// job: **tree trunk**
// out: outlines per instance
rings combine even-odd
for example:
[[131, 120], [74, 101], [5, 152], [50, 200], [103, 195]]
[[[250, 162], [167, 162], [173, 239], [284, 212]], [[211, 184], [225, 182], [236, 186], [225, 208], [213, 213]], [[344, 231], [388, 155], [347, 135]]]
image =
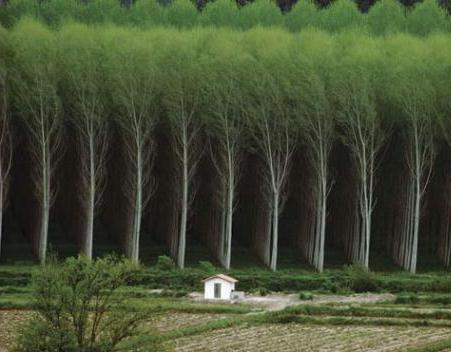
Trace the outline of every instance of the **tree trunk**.
[[272, 271], [276, 271], [277, 267], [278, 242], [278, 227], [279, 205], [279, 196], [278, 192], [274, 192], [273, 197], [272, 221], [272, 231], [271, 241], [272, 245], [271, 249], [270, 268]]
[[86, 208], [86, 212], [85, 216], [86, 220], [86, 225], [84, 238], [81, 250], [81, 253], [89, 258], [92, 258], [93, 246], [94, 217], [95, 209], [95, 194], [96, 190], [95, 169], [95, 161], [94, 140], [94, 136], [90, 135], [89, 138], [89, 180], [88, 193], [89, 191], [88, 200], [89, 204]]
[[39, 241], [38, 254], [38, 258], [41, 263], [44, 263], [46, 259], [48, 240], [48, 227], [49, 223], [50, 201], [50, 164], [48, 146], [44, 143], [41, 150], [42, 154], [43, 161], [42, 170], [43, 174], [42, 177], [42, 197], [40, 227]]
[[180, 268], [184, 268], [185, 262], [186, 239], [186, 235], [188, 214], [188, 185], [189, 181], [188, 168], [188, 161], [187, 138], [187, 132], [185, 126], [183, 129], [182, 144], [183, 151], [182, 170], [182, 194], [181, 205], [180, 224], [179, 239], [178, 243], [177, 260], [177, 264]]
[[137, 262], [139, 258], [139, 249], [140, 233], [142, 213], [142, 168], [143, 170], [142, 161], [142, 156], [141, 149], [142, 148], [138, 147], [137, 152], [136, 178], [135, 191], [135, 199], [132, 230], [131, 239], [131, 246], [129, 256], [133, 261]]

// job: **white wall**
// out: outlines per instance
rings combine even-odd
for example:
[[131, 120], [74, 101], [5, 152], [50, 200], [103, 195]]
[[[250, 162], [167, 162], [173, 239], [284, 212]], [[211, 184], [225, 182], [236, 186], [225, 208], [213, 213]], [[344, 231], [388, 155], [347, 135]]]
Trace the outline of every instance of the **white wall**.
[[227, 299], [227, 300], [231, 298], [231, 293], [235, 288], [235, 284], [224, 280], [219, 278], [214, 278], [204, 283], [204, 298], [207, 299], [216, 299], [214, 296], [214, 284], [216, 283], [220, 283], [221, 285], [221, 298], [219, 299]]

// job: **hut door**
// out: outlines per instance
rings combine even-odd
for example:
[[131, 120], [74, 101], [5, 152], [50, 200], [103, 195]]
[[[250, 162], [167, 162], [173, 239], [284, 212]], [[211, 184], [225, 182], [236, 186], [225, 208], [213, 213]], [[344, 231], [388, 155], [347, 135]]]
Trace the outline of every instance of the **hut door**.
[[221, 298], [221, 284], [219, 283], [215, 283], [214, 286], [214, 297], [217, 298]]

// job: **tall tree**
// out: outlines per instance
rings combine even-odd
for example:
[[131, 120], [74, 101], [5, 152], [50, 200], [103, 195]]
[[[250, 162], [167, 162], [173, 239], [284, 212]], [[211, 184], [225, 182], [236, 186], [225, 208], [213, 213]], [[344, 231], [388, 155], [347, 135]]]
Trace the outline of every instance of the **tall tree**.
[[76, 133], [79, 180], [77, 193], [81, 205], [82, 219], [84, 229], [80, 236], [80, 252], [87, 257], [92, 258], [94, 230], [94, 221], [96, 213], [101, 201], [105, 186], [105, 167], [109, 135], [107, 121], [105, 113], [103, 88], [100, 83], [105, 80], [101, 65], [102, 54], [98, 49], [98, 44], [93, 36], [93, 32], [85, 27], [77, 25], [66, 28], [61, 32], [59, 39], [62, 56], [63, 75], [66, 75], [66, 86], [65, 97], [70, 106], [71, 118], [70, 122], [74, 127]]
[[340, 105], [341, 123], [344, 133], [343, 139], [351, 153], [357, 182], [355, 190], [356, 203], [357, 207], [356, 212], [355, 224], [349, 235], [350, 244], [346, 246], [349, 250], [348, 259], [367, 268], [369, 267], [369, 257], [370, 249], [372, 216], [375, 204], [375, 178], [378, 154], [383, 144], [384, 138], [381, 126], [381, 120], [377, 114], [374, 93], [368, 78], [360, 74], [358, 78], [351, 79], [339, 88], [339, 95], [338, 100]]
[[331, 186], [329, 171], [329, 158], [334, 138], [335, 123], [332, 116], [327, 94], [325, 82], [314, 72], [310, 71], [301, 82], [305, 82], [300, 89], [299, 109], [296, 115], [299, 122], [299, 128], [304, 142], [310, 170], [309, 184], [305, 193], [309, 204], [307, 208], [312, 209], [312, 213], [308, 215], [307, 232], [300, 238], [300, 247], [307, 261], [315, 267], [318, 271], [322, 272], [324, 264], [324, 248], [326, 232], [327, 200]]
[[58, 73], [54, 58], [57, 54], [57, 48], [54, 34], [47, 29], [35, 22], [25, 20], [17, 26], [12, 34], [13, 44], [16, 50], [16, 75], [14, 79], [16, 85], [15, 90], [16, 108], [20, 113], [28, 134], [28, 148], [33, 165], [32, 174], [32, 180], [34, 187], [34, 194], [39, 203], [39, 229], [37, 234], [33, 234], [33, 248], [39, 260], [43, 263], [46, 258], [50, 209], [55, 197], [55, 184], [53, 178], [56, 165], [62, 153], [61, 134], [61, 116], [60, 101], [57, 93]]
[[185, 264], [186, 240], [189, 215], [196, 190], [195, 182], [195, 173], [201, 156], [200, 139], [200, 127], [199, 110], [200, 98], [198, 88], [201, 66], [198, 61], [197, 35], [191, 34], [172, 39], [177, 41], [177, 46], [171, 46], [167, 52], [167, 59], [166, 64], [169, 69], [165, 72], [167, 85], [165, 89], [164, 102], [167, 113], [171, 131], [172, 147], [174, 154], [174, 201], [175, 220], [178, 226], [175, 230], [171, 244], [171, 253], [176, 259], [178, 267], [183, 268]]
[[117, 45], [111, 49], [110, 73], [112, 93], [112, 98], [117, 108], [115, 119], [121, 136], [123, 157], [126, 163], [126, 174], [122, 190], [128, 204], [127, 232], [125, 234], [125, 251], [126, 255], [136, 261], [139, 257], [139, 246], [141, 229], [142, 215], [153, 191], [151, 172], [155, 151], [155, 146], [153, 133], [157, 118], [155, 103], [157, 78], [157, 71], [151, 53], [153, 48], [147, 44], [145, 36], [140, 36], [131, 33], [127, 35], [117, 37]]
[[393, 247], [393, 253], [396, 263], [412, 273], [416, 272], [420, 223], [424, 201], [424, 195], [431, 178], [433, 162], [436, 154], [434, 142], [434, 123], [436, 116], [435, 104], [436, 99], [433, 87], [428, 77], [430, 63], [427, 59], [427, 47], [417, 40], [402, 36], [393, 39], [393, 43], [403, 40], [402, 48], [397, 54], [403, 57], [393, 57], [392, 70], [394, 84], [391, 92], [391, 96], [400, 112], [402, 118], [400, 122], [403, 136], [405, 169], [406, 175], [402, 197], [402, 216], [400, 220], [402, 224], [401, 231]]
[[266, 67], [253, 63], [254, 71], [249, 83], [250, 89], [246, 98], [245, 113], [248, 119], [249, 128], [257, 153], [261, 160], [261, 190], [267, 211], [267, 231], [263, 234], [262, 243], [263, 252], [261, 253], [264, 263], [269, 266], [271, 270], [275, 271], [277, 267], [278, 244], [279, 238], [279, 218], [287, 199], [287, 183], [296, 142], [296, 135], [293, 122], [293, 115], [286, 101], [286, 93], [287, 85], [281, 72], [276, 70], [274, 63], [289, 58], [276, 56], [266, 58]]
[[205, 123], [208, 133], [211, 156], [217, 175], [216, 196], [217, 204], [220, 210], [218, 249], [218, 259], [226, 269], [230, 269], [231, 257], [231, 249], [233, 225], [233, 216], [236, 206], [236, 190], [240, 175], [244, 140], [244, 123], [240, 107], [241, 103], [240, 88], [240, 78], [241, 72], [240, 67], [246, 67], [246, 62], [242, 59], [242, 55], [237, 55], [240, 51], [240, 47], [227, 37], [223, 37], [219, 45], [211, 45], [209, 55], [211, 56], [210, 65], [205, 67], [208, 77], [203, 80], [204, 84], [205, 104], [207, 108], [205, 116]]

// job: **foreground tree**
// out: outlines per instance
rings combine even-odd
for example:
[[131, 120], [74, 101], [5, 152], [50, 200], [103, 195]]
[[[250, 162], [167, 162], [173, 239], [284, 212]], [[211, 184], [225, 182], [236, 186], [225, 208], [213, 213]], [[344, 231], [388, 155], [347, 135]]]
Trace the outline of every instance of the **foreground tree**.
[[[30, 321], [26, 323], [18, 335], [17, 350], [23, 352], [54, 351], [81, 351], [90, 352], [101, 351], [108, 352], [133, 350], [125, 347], [131, 344], [140, 331], [139, 326], [146, 317], [145, 313], [135, 311], [129, 307], [125, 307], [125, 299], [116, 292], [127, 285], [138, 275], [141, 269], [135, 264], [112, 257], [108, 257], [92, 261], [87, 257], [67, 258], [62, 264], [54, 259], [50, 260], [33, 275], [32, 280], [34, 307], [36, 314]], [[146, 350], [153, 351], [159, 350], [156, 346], [146, 346]]]
[[82, 218], [85, 230], [80, 235], [80, 252], [87, 257], [92, 258], [94, 226], [95, 216], [103, 195], [105, 183], [105, 166], [108, 143], [108, 128], [104, 105], [104, 93], [100, 83], [104, 80], [101, 65], [101, 54], [97, 48], [98, 44], [93, 37], [93, 33], [85, 27], [76, 26], [67, 28], [61, 34], [59, 38], [62, 56], [63, 74], [67, 75], [65, 96], [71, 111], [71, 122], [76, 132], [79, 179], [77, 193], [81, 204]]
[[61, 134], [61, 113], [60, 102], [57, 92], [58, 77], [55, 59], [56, 53], [55, 35], [47, 29], [34, 22], [24, 21], [17, 26], [12, 35], [13, 44], [16, 49], [16, 59], [15, 63], [17, 76], [13, 77], [16, 84], [14, 92], [16, 100], [15, 107], [19, 112], [27, 131], [28, 148], [33, 166], [32, 171], [32, 179], [35, 196], [39, 202], [39, 229], [37, 234], [32, 234], [34, 251], [41, 262], [45, 261], [48, 242], [48, 230], [50, 209], [55, 197], [55, 190], [53, 178], [57, 162], [62, 155]]

